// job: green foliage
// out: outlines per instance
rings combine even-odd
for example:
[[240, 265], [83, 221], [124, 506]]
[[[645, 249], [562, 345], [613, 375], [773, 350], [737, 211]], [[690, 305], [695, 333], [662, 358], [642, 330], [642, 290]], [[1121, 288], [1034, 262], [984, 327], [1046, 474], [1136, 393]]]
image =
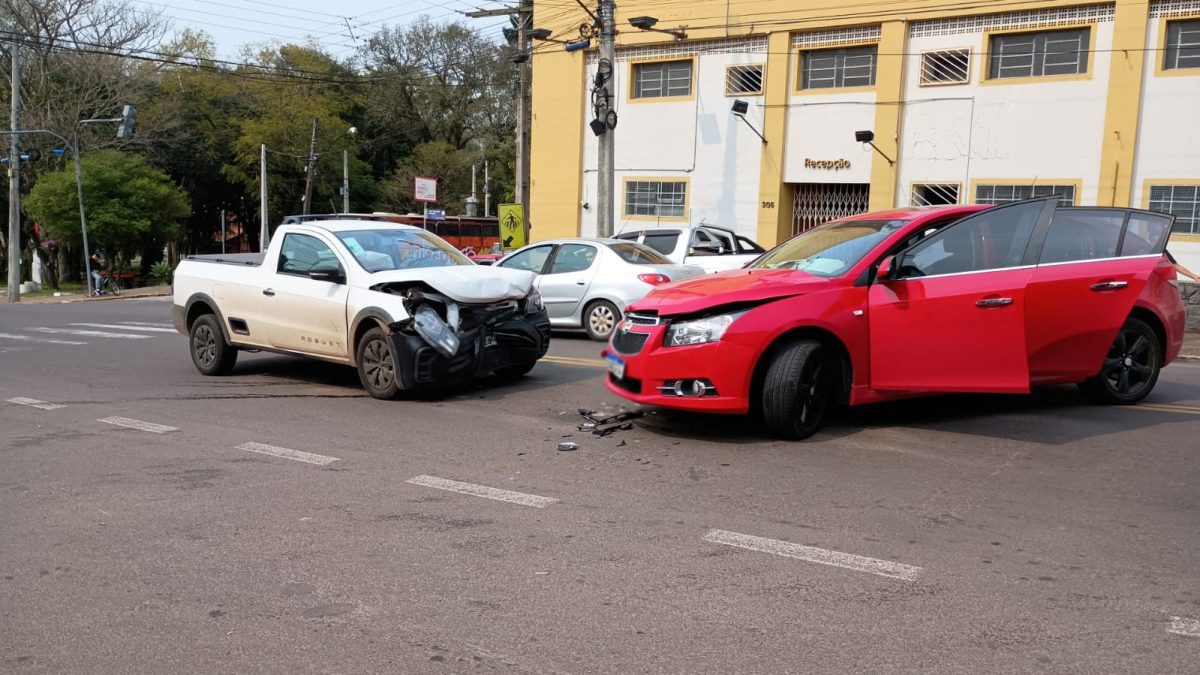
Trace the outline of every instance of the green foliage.
[[171, 264], [165, 260], [158, 262], [151, 266], [149, 272], [156, 285], [171, 285], [173, 276], [173, 268]]
[[[148, 247], [160, 247], [178, 238], [179, 222], [190, 214], [189, 198], [165, 173], [152, 167], [140, 156], [113, 150], [107, 150], [83, 155], [83, 182], [84, 202], [88, 216], [89, 244], [92, 250], [100, 250], [110, 259], [129, 260], [135, 253]], [[82, 242], [74, 171], [61, 170], [43, 174], [24, 201], [25, 210], [59, 242], [75, 245]]]

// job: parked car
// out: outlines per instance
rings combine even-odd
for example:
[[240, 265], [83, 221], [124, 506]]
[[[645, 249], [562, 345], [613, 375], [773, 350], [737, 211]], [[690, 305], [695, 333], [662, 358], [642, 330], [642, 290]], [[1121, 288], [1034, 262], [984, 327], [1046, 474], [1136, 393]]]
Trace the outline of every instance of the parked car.
[[499, 242], [497, 242], [483, 252], [476, 251], [476, 249], [468, 247], [461, 251], [471, 260], [477, 264], [482, 265], [492, 265], [505, 256]]
[[1110, 208], [1060, 208], [1052, 197], [995, 207], [963, 206], [900, 210], [862, 215], [825, 224], [779, 245], [748, 268], [673, 284], [632, 305], [605, 352], [609, 367], [608, 390], [639, 403], [707, 412], [745, 413], [757, 407], [771, 430], [782, 437], [803, 438], [817, 432], [831, 404], [860, 405], [933, 392], [1027, 393], [1034, 384], [1075, 383], [1100, 403], [1136, 404], [1153, 390], [1161, 367], [1177, 357], [1183, 340], [1184, 314], [1173, 267], [1163, 252], [1174, 217], [1145, 211]]
[[622, 317], [624, 308], [657, 286], [703, 275], [704, 270], [696, 266], [675, 264], [654, 250], [639, 244], [611, 239], [587, 239], [574, 238], [545, 241], [522, 248], [497, 263], [499, 267], [529, 271], [538, 275], [536, 285], [545, 303], [552, 326], [567, 328], [583, 328], [593, 340], [606, 340]]
[[728, 229], [706, 225], [690, 225], [686, 226], [658, 226], [628, 229], [616, 235], [618, 239], [641, 243], [661, 253], [673, 262], [699, 266], [709, 273], [743, 267], [763, 253], [764, 249], [753, 241]]
[[280, 226], [265, 253], [189, 256], [179, 264], [174, 277], [174, 325], [188, 337], [193, 364], [203, 375], [224, 375], [234, 367], [239, 349], [274, 351], [356, 366], [364, 389], [375, 398], [394, 398], [405, 390], [441, 388], [488, 374], [515, 378], [528, 372], [547, 351], [551, 326], [530, 272], [477, 266], [447, 242], [421, 228], [387, 222], [324, 219]]

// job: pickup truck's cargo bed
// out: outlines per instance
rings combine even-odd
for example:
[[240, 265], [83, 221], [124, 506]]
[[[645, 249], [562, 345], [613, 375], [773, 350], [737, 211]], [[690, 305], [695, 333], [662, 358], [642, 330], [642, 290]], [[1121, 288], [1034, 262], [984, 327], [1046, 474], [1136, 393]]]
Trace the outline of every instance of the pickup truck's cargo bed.
[[236, 253], [230, 254], [190, 255], [184, 259], [202, 262], [247, 266], [261, 266], [265, 258], [265, 253]]

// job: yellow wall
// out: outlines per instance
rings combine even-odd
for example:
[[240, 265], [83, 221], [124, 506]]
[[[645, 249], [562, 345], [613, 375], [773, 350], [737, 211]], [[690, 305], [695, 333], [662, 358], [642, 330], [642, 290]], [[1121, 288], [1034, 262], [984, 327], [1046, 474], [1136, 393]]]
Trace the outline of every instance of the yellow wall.
[[532, 85], [531, 179], [530, 196], [530, 241], [579, 235], [582, 186], [583, 119], [584, 111], [582, 85], [585, 74], [585, 58], [582, 52], [568, 53], [557, 50], [535, 56]]
[[874, 129], [876, 146], [895, 163], [891, 163], [877, 152], [872, 157], [871, 184], [869, 210], [881, 210], [895, 207], [895, 202], [899, 155], [898, 141], [902, 116], [902, 106], [898, 104], [903, 99], [905, 58], [901, 55], [907, 53], [907, 23], [903, 21], [890, 21], [881, 25], [876, 78], [876, 101]]
[[760, 174], [758, 224], [756, 240], [767, 248], [787, 238], [791, 233], [792, 196], [786, 184], [782, 181], [788, 110], [787, 105], [791, 89], [790, 34], [785, 31], [769, 35], [767, 61], [764, 73], [764, 110], [763, 135], [768, 141], [763, 145]]
[[[1116, 5], [1111, 72], [1108, 87], [1106, 118], [1102, 150], [1097, 204], [1101, 206], [1129, 206], [1133, 187], [1133, 167], [1142, 91], [1146, 42], [1149, 17], [1149, 0], [1120, 0]], [[1161, 58], [1156, 51], [1154, 58]]]

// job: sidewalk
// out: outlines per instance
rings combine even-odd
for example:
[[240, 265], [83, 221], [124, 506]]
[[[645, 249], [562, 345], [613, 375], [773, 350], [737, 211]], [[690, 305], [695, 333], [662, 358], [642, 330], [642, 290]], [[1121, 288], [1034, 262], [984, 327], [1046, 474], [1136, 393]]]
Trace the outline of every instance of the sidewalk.
[[[118, 301], [122, 299], [167, 296], [172, 295], [172, 287], [168, 285], [162, 286], [152, 286], [123, 290], [119, 296], [108, 295], [97, 297], [88, 297], [81, 293], [77, 293], [56, 297], [52, 296], [28, 298], [23, 297], [19, 304], [56, 304], [76, 302], [95, 302]], [[0, 287], [0, 304], [7, 304], [7, 287]]]

